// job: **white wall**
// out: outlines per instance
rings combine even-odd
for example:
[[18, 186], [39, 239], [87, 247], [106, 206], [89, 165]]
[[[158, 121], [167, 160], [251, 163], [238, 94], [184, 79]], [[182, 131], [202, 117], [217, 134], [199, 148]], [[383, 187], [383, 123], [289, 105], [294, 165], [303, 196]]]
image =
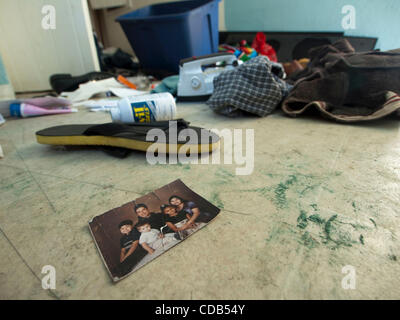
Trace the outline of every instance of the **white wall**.
[[[10, 79], [16, 92], [50, 90], [49, 76], [56, 73], [69, 73], [77, 75], [100, 69], [95, 48], [88, 8], [86, 0], [0, 0], [0, 51]], [[55, 29], [46, 30], [42, 28], [42, 20], [47, 15], [42, 13], [43, 5], [52, 5], [56, 10]]]

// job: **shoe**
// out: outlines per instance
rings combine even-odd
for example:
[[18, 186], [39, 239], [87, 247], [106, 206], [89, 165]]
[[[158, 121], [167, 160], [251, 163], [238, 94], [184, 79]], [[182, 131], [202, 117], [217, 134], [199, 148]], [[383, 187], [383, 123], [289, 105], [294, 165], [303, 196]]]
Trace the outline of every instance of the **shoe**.
[[57, 74], [50, 76], [49, 82], [53, 90], [59, 94], [62, 92], [69, 92], [74, 91], [79, 88], [80, 84], [95, 80], [101, 80], [113, 77], [115, 76], [111, 73], [103, 72], [92, 72], [79, 76], [71, 76], [71, 74]]
[[[89, 145], [114, 147], [145, 151], [155, 143], [158, 150], [162, 150], [166, 153], [188, 153], [188, 151], [195, 153], [210, 152], [218, 148], [220, 137], [216, 134], [203, 128], [190, 126], [184, 119], [173, 120], [176, 124], [177, 135], [174, 137], [178, 140], [171, 141], [169, 135], [169, 129], [171, 129], [169, 121], [162, 121], [146, 123], [122, 124], [124, 123], [108, 123], [96, 125], [90, 124], [85, 124], [65, 125], [52, 127], [41, 130], [36, 133], [37, 142], [41, 144], [56, 145]], [[148, 132], [152, 129], [159, 129], [165, 132], [165, 140], [160, 138], [155, 142], [146, 140]], [[190, 129], [190, 136], [184, 135], [184, 138], [179, 139], [179, 132], [185, 129]], [[207, 132], [207, 141], [202, 141], [205, 129]], [[184, 151], [179, 150], [185, 146]]]

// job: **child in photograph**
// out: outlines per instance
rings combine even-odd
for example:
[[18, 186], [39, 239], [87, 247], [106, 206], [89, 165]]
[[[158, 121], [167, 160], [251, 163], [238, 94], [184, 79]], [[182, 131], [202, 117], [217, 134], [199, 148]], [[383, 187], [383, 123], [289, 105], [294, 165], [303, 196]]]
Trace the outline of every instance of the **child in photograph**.
[[120, 254], [120, 260], [119, 271], [120, 277], [130, 272], [131, 270], [143, 254], [141, 248], [138, 248], [140, 237], [140, 233], [133, 226], [132, 220], [123, 220], [118, 226], [119, 229], [122, 235], [120, 239], [120, 245], [121, 249]]
[[182, 210], [178, 212], [177, 206], [170, 204], [162, 205], [161, 208], [162, 213], [165, 215], [165, 220], [168, 227], [175, 232], [179, 233], [181, 239], [183, 239], [194, 232], [202, 227], [207, 224], [200, 222], [194, 222], [193, 216], [189, 214]]
[[147, 222], [139, 222], [136, 226], [137, 229], [140, 234], [139, 243], [148, 253], [138, 264], [135, 268], [135, 270], [139, 268], [159, 255], [179, 242], [174, 236], [175, 235], [171, 233], [164, 235], [159, 230], [151, 228], [151, 225]]
[[120, 256], [120, 261], [121, 263], [127, 258], [135, 251], [137, 247], [139, 242], [140, 234], [137, 230], [133, 228], [133, 222], [130, 220], [124, 220], [119, 224], [119, 228], [122, 235], [123, 235], [120, 240], [121, 251]]

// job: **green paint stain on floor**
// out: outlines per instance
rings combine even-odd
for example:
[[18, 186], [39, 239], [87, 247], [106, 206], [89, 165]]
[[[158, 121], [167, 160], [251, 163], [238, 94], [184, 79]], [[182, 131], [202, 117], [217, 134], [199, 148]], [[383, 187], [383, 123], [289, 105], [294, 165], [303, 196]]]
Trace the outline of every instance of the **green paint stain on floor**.
[[332, 223], [337, 217], [337, 215], [332, 215], [334, 216], [331, 216], [325, 225], [324, 228], [325, 233], [327, 240], [331, 240], [330, 237], [330, 236], [332, 229]]
[[272, 231], [270, 232], [269, 237], [264, 240], [268, 243], [277, 236], [281, 233], [281, 228], [279, 227], [274, 227]]
[[308, 225], [308, 221], [310, 221], [319, 225], [321, 225], [325, 224], [325, 221], [320, 215], [316, 214], [310, 215], [312, 216], [307, 217], [307, 212], [303, 210], [300, 210], [300, 214], [297, 219], [298, 225], [296, 226], [304, 230]]
[[369, 219], [374, 225], [376, 229], [377, 227], [377, 225], [375, 221], [371, 218]]
[[271, 188], [269, 187], [261, 187], [263, 188], [258, 188], [249, 190], [245, 190], [245, 191], [256, 192], [264, 196], [266, 196], [271, 190]]
[[218, 193], [214, 192], [215, 193], [212, 193], [210, 200], [210, 202], [219, 208], [222, 209], [224, 208], [224, 204], [222, 200], [220, 198]]
[[323, 186], [322, 188], [332, 194], [335, 192], [327, 187]]
[[64, 284], [71, 288], [74, 288], [76, 286], [76, 282], [74, 278], [72, 276], [71, 278], [67, 278], [69, 279], [64, 280]]
[[325, 234], [327, 242], [327, 243], [331, 242], [336, 245], [332, 249], [336, 249], [342, 246], [350, 247], [356, 242], [352, 240], [351, 236], [348, 232], [340, 230], [335, 224], [335, 223], [337, 219], [338, 215], [333, 215], [326, 223], [324, 229]]
[[319, 182], [318, 184], [315, 184], [306, 186], [306, 188], [301, 191], [300, 190], [300, 195], [303, 196], [308, 192], [311, 191], [315, 190], [316, 188], [320, 186]]
[[306, 246], [307, 248], [311, 249], [315, 247], [319, 244], [317, 240], [312, 237], [310, 233], [306, 231], [302, 236], [301, 238], [302, 242], [302, 244]]
[[317, 224], [321, 225], [325, 224], [325, 220], [319, 215], [317, 214], [316, 214], [309, 216], [308, 219], [309, 220]]
[[218, 185], [226, 185], [227, 183], [231, 183], [234, 178], [236, 177], [234, 174], [223, 168], [217, 168], [215, 175], [216, 179], [214, 181], [215, 184]]
[[320, 237], [324, 245], [331, 249], [337, 249], [340, 247], [350, 247], [354, 244], [365, 244], [365, 240], [364, 235], [358, 234], [357, 230], [366, 228], [357, 224], [340, 221], [337, 214], [333, 215], [327, 220], [323, 218], [318, 214], [313, 214], [307, 217], [307, 212], [303, 210], [300, 210], [300, 214], [297, 219], [297, 227], [305, 231], [301, 238], [301, 243], [305, 245], [307, 248], [311, 248], [315, 247], [314, 242], [319, 243], [313, 237], [314, 241], [312, 243], [310, 239], [311, 235], [307, 229], [311, 223], [315, 226], [319, 227], [320, 231]]
[[235, 175], [227, 170], [223, 168], [219, 167], [216, 172], [216, 176], [225, 180], [230, 180], [236, 177], [235, 176]]
[[[275, 185], [270, 186], [266, 186], [258, 188], [240, 190], [246, 192], [255, 192], [268, 199], [272, 201], [275, 205], [277, 209], [285, 209], [289, 207], [289, 201], [291, 200], [288, 196], [288, 190], [291, 189], [296, 199], [300, 197], [301, 198], [312, 192], [315, 192], [324, 182], [318, 177], [311, 175], [297, 173], [295, 174], [289, 175], [286, 179]], [[265, 172], [264, 171], [263, 175], [271, 177], [277, 177], [282, 175]], [[316, 204], [312, 205], [315, 211], [318, 211]]]
[[269, 173], [265, 173], [263, 174], [271, 178], [275, 176], [275, 174]]
[[275, 197], [275, 201], [277, 205], [279, 208], [283, 208], [287, 207], [287, 200], [286, 193], [289, 188], [293, 183], [297, 182], [297, 177], [294, 175], [290, 175], [288, 179], [285, 181], [278, 184], [274, 191]]
[[397, 257], [394, 255], [389, 255], [389, 259], [393, 261], [397, 261]]
[[298, 221], [297, 227], [302, 228], [300, 229], [305, 229], [308, 225], [307, 217], [307, 213], [303, 210], [301, 210], [300, 213], [299, 217], [297, 219], [297, 223]]

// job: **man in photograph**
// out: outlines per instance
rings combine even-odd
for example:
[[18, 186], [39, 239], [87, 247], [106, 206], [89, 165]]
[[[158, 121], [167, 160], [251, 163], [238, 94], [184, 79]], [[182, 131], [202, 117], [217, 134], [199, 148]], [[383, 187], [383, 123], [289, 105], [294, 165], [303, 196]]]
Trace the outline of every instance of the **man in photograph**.
[[160, 231], [161, 227], [165, 226], [165, 222], [164, 218], [162, 214], [157, 212], [150, 212], [146, 204], [141, 203], [135, 205], [135, 211], [138, 216], [138, 222], [141, 223], [146, 222], [150, 224], [153, 229], [158, 229]]

